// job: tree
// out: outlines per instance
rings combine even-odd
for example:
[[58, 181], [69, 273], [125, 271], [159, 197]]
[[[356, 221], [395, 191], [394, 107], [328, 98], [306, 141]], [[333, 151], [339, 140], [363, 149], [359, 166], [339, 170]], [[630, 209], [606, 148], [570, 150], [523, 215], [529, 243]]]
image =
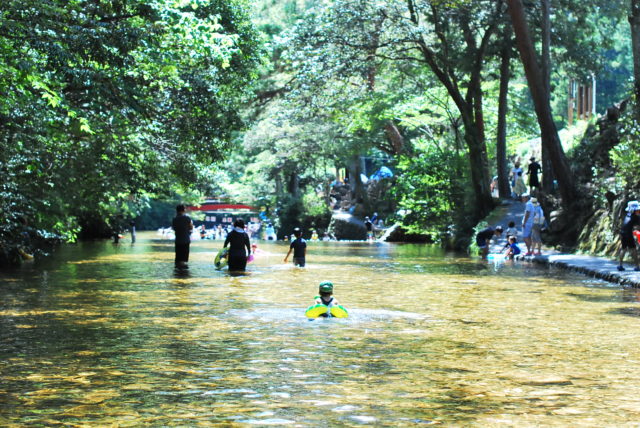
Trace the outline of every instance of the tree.
[[[315, 74], [315, 82], [320, 82], [316, 88], [327, 82], [335, 82], [337, 78], [329, 79], [325, 75], [339, 76], [349, 91], [354, 91], [355, 78], [362, 78], [362, 90], [374, 88], [375, 76], [380, 76], [382, 70], [392, 67], [410, 69], [415, 73], [429, 73], [446, 89], [458, 109], [463, 126], [474, 196], [473, 216], [485, 216], [493, 206], [489, 188], [488, 158], [486, 149], [482, 91], [483, 67], [487, 58], [489, 44], [499, 24], [501, 2], [485, 1], [447, 5], [435, 2], [398, 1], [387, 3], [374, 3], [361, 0], [340, 0], [332, 3], [332, 8], [321, 13], [311, 26], [307, 21], [298, 32], [300, 43], [295, 44], [297, 52], [304, 56], [308, 65], [303, 68]], [[372, 73], [372, 64], [376, 64], [377, 71]], [[395, 131], [386, 135], [402, 136]]]
[[498, 178], [499, 194], [501, 198], [507, 198], [511, 197], [511, 187], [509, 183], [509, 172], [507, 162], [507, 145], [506, 143], [507, 133], [508, 93], [510, 78], [511, 41], [510, 32], [505, 37], [505, 42], [500, 53], [500, 81], [498, 107], [498, 120], [496, 142], [496, 159], [498, 174]]
[[224, 156], [234, 132], [243, 127], [237, 109], [258, 64], [259, 45], [243, 0], [195, 0], [188, 2], [161, 0], [62, 1], [8, 0], [0, 7], [0, 142], [0, 170], [6, 181], [4, 196], [13, 207], [1, 216], [2, 230], [12, 230], [16, 215], [27, 216], [36, 227], [62, 233], [77, 232], [79, 224], [99, 233], [118, 227], [114, 222], [121, 215], [131, 215], [138, 199], [150, 193], [169, 193], [178, 186], [192, 186], [205, 172], [206, 166]]
[[[485, 142], [481, 84], [482, 80], [482, 70], [490, 40], [496, 31], [501, 11], [501, 1], [494, 2], [494, 11], [484, 2], [476, 2], [442, 10], [438, 3], [423, 4], [412, 0], [407, 0], [406, 4], [416, 37], [413, 41], [424, 61], [449, 93], [460, 113], [465, 131], [465, 141], [468, 147], [472, 184], [476, 197], [476, 214], [480, 217], [486, 215], [493, 206], [489, 188], [488, 162]], [[419, 28], [424, 23], [430, 23], [437, 43], [432, 43]], [[461, 87], [467, 87], [466, 93], [461, 92]], [[463, 83], [462, 75], [466, 75], [467, 80]], [[474, 17], [482, 17], [475, 22]], [[462, 39], [457, 38], [462, 34]]]
[[631, 0], [631, 10], [628, 19], [631, 27], [632, 45], [634, 72], [634, 93], [636, 101], [635, 106], [639, 122], [640, 120], [640, 0]]
[[509, 7], [509, 11], [516, 39], [517, 45], [524, 68], [540, 128], [543, 147], [548, 151], [553, 167], [558, 179], [559, 190], [562, 196], [563, 205], [568, 208], [574, 203], [576, 192], [574, 180], [557, 132], [552, 116], [550, 105], [550, 95], [544, 83], [542, 73], [538, 65], [533, 44], [526, 19], [524, 8], [521, 0], [507, 0]]
[[[541, 0], [541, 38], [542, 42], [541, 55], [541, 66], [544, 89], [551, 95], [551, 62], [550, 58], [551, 44], [551, 19], [550, 21], [551, 9], [550, 0]], [[554, 178], [553, 177], [553, 170], [550, 157], [547, 150], [543, 145], [541, 149], [542, 175], [542, 188], [548, 193], [552, 192]]]

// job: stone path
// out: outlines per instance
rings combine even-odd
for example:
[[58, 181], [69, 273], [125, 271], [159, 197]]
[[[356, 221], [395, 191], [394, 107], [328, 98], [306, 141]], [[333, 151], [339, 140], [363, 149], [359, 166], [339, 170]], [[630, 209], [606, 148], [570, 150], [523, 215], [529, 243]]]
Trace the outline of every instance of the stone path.
[[[617, 260], [601, 257], [572, 254], [563, 254], [543, 246], [543, 254], [539, 256], [527, 256], [521, 255], [516, 258], [518, 260], [556, 266], [622, 285], [627, 287], [640, 288], [640, 272], [634, 272], [631, 255], [627, 254], [625, 265], [626, 270], [621, 272], [617, 270]], [[494, 211], [487, 220], [492, 227], [500, 225], [505, 229], [510, 221], [514, 221], [521, 233], [522, 214], [524, 210], [524, 203], [517, 201], [508, 201]], [[504, 237], [491, 244], [490, 253], [500, 253], [506, 242]], [[519, 233], [518, 239], [521, 249], [526, 253], [526, 248]]]

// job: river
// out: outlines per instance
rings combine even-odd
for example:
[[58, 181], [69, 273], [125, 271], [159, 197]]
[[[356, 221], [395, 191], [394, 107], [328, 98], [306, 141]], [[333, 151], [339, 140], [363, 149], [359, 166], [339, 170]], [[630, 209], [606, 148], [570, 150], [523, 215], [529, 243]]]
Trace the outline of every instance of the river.
[[[213, 254], [220, 243], [208, 241], [193, 242], [188, 273], [173, 272], [173, 242], [160, 240], [155, 233], [139, 233], [137, 243], [92, 242], [65, 246], [49, 259], [0, 274], [0, 427], [44, 426], [420, 426], [432, 424], [450, 426], [636, 426], [640, 418], [639, 292], [567, 272], [518, 262], [490, 263], [459, 255], [447, 254], [431, 246], [352, 243], [309, 243], [307, 268], [301, 269], [281, 262], [287, 250], [286, 243], [259, 243], [262, 252], [250, 266], [248, 275], [234, 276], [212, 269]], [[350, 318], [308, 320], [303, 316], [323, 279], [334, 282], [336, 298], [349, 310]]]

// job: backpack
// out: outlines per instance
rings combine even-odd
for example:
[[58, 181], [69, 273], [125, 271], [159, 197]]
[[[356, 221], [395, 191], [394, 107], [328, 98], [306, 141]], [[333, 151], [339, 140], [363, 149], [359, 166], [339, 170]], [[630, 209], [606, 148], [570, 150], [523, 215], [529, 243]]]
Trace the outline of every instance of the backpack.
[[544, 213], [541, 207], [537, 206], [534, 215], [533, 224], [542, 226], [545, 224], [545, 220]]

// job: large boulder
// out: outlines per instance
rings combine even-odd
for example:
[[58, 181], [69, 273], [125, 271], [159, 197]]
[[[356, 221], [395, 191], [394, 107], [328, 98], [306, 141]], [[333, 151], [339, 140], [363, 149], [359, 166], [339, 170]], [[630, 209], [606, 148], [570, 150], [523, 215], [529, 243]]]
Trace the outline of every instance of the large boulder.
[[562, 210], [555, 210], [550, 213], [549, 218], [549, 227], [551, 232], [558, 233], [568, 228], [569, 227], [570, 219], [566, 216], [562, 215], [564, 214]]
[[345, 212], [335, 212], [332, 217], [329, 229], [335, 238], [339, 240], [366, 240], [366, 229], [363, 222], [355, 216]]
[[388, 236], [385, 241], [388, 242], [394, 242], [417, 243], [432, 243], [433, 241], [432, 237], [426, 234], [412, 233], [401, 227], [396, 227]]

